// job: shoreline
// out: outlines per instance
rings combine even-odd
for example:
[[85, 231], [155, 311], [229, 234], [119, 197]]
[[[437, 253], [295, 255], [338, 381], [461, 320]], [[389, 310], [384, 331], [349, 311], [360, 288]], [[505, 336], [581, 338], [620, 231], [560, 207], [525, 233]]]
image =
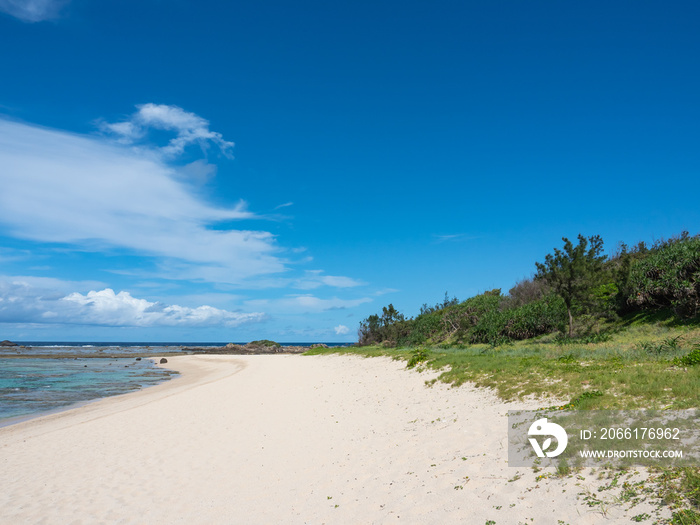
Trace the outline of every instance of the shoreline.
[[[137, 358], [146, 361], [151, 361], [154, 367], [171, 372], [163, 377], [159, 382], [151, 384], [145, 384], [141, 382], [137, 388], [120, 393], [95, 397], [88, 399], [83, 399], [70, 402], [64, 405], [38, 411], [34, 411], [8, 417], [0, 417], [0, 428], [6, 427], [34, 419], [55, 414], [66, 411], [79, 408], [91, 403], [97, 402], [101, 400], [136, 392], [150, 388], [179, 377], [179, 373], [164, 366], [160, 363], [161, 355], [155, 356], [149, 354], [148, 356], [104, 356], [98, 355], [73, 357], [55, 356], [17, 356], [10, 359], [44, 359], [67, 360], [81, 360], [94, 358], [105, 360], [127, 360], [131, 363]], [[0, 364], [5, 357], [6, 356], [0, 356]]]
[[[180, 354], [173, 356], [167, 356], [169, 359], [167, 363], [162, 364], [158, 361], [164, 356], [148, 354], [144, 359], [151, 360], [157, 367], [171, 371], [175, 373], [168, 378], [154, 385], [150, 385], [131, 391], [109, 396], [80, 401], [63, 407], [24, 416], [16, 416], [23, 421], [18, 421], [8, 425], [3, 425], [0, 421], [0, 431], [9, 427], [13, 428], [23, 424], [42, 424], [46, 421], [53, 421], [64, 416], [71, 417], [103, 410], [109, 413], [112, 409], [112, 404], [125, 404], [124, 410], [129, 409], [136, 400], [146, 396], [146, 402], [155, 401], [147, 399], [148, 394], [155, 393], [160, 394], [161, 390], [166, 391], [171, 389], [165, 386], [172, 387], [171, 383], [176, 382], [187, 376], [187, 384], [197, 384], [201, 379], [202, 375], [197, 366], [190, 363], [178, 363], [177, 367], [170, 366], [174, 359], [192, 356]], [[98, 358], [112, 358], [112, 356], [92, 356]], [[6, 418], [10, 420], [16, 418]], [[126, 356], [130, 358], [134, 356]]]
[[[149, 388], [92, 402], [84, 406], [0, 428], [1, 462], [0, 522], [34, 522], [61, 523], [76, 520], [133, 523], [418, 523], [473, 523], [564, 522], [586, 524], [629, 522], [631, 516], [624, 508], [610, 508], [605, 516], [581, 503], [578, 492], [594, 489], [595, 480], [538, 478], [530, 469], [508, 468], [504, 449], [507, 439], [506, 410], [532, 408], [538, 403], [503, 403], [491, 392], [466, 385], [455, 389], [439, 383], [429, 388], [424, 384], [436, 373], [407, 371], [404, 363], [378, 357], [276, 355], [238, 356], [199, 355], [170, 357], [166, 366], [181, 373], [177, 377]], [[632, 512], [654, 511], [645, 502]]]

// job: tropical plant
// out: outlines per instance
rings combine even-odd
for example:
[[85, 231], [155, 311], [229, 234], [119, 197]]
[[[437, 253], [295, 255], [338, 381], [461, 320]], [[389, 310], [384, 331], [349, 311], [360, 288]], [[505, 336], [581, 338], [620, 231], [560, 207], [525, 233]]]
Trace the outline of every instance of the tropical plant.
[[604, 261], [606, 257], [601, 254], [603, 249], [603, 239], [598, 235], [587, 238], [579, 233], [578, 238], [578, 245], [574, 246], [572, 242], [565, 237], [563, 249], [554, 248], [554, 254], [547, 254], [544, 263], [535, 263], [538, 271], [536, 278], [545, 281], [563, 300], [568, 314], [569, 336], [573, 337], [573, 307], [575, 302], [583, 302], [589, 297], [591, 289], [598, 283]]
[[670, 240], [653, 249], [649, 255], [633, 263], [630, 272], [631, 293], [628, 300], [638, 306], [651, 307], [671, 307], [676, 315], [683, 317], [697, 317], [700, 307], [700, 236], [690, 237], [686, 231], [679, 238]]

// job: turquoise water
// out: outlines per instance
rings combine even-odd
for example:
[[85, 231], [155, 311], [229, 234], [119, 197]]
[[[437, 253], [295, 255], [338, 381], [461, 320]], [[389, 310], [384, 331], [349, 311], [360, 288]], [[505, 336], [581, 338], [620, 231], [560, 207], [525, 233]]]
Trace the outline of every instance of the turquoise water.
[[159, 368], [151, 360], [145, 359], [137, 361], [132, 358], [117, 359], [103, 358], [82, 358], [16, 359], [0, 358], [0, 426], [10, 418], [35, 415], [44, 412], [64, 408], [73, 404], [124, 393], [153, 385], [168, 379], [173, 372]]

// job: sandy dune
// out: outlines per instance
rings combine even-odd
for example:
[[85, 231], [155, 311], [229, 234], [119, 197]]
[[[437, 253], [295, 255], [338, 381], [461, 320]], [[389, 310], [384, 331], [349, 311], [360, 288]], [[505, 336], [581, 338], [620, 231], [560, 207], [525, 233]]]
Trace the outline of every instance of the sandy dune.
[[438, 384], [428, 389], [423, 382], [435, 376], [406, 371], [404, 362], [346, 356], [272, 356], [187, 356], [172, 358], [167, 366], [182, 372], [182, 377], [148, 389], [0, 429], [0, 523], [227, 523], [235, 524], [310, 523], [413, 523], [536, 524], [630, 523], [630, 517], [651, 509], [641, 505], [629, 511], [612, 504], [602, 513], [583, 504], [576, 495], [596, 486], [596, 479], [537, 480], [531, 470], [509, 468], [506, 462], [507, 410], [528, 406], [505, 404], [489, 393], [466, 386], [454, 389]]

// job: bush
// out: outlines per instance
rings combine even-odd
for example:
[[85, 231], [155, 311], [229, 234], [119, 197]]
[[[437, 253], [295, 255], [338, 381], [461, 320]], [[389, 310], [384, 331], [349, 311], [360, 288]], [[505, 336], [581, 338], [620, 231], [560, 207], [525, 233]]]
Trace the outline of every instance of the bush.
[[483, 314], [478, 320], [476, 324], [471, 330], [469, 334], [469, 343], [484, 343], [496, 346], [500, 344], [507, 343], [510, 339], [504, 334], [506, 322], [506, 317], [500, 310], [492, 310]]
[[280, 348], [282, 344], [269, 340], [258, 340], [247, 343], [251, 346], [256, 346], [271, 347]]
[[563, 330], [566, 317], [564, 304], [560, 297], [550, 295], [515, 308], [511, 308], [512, 302], [510, 298], [502, 296], [498, 288], [471, 298], [459, 304], [450, 304], [438, 310], [425, 310], [414, 319], [406, 319], [391, 306], [384, 308], [382, 316], [372, 315], [363, 321], [360, 328], [360, 345], [379, 344], [386, 346], [418, 346], [430, 342], [434, 344], [463, 342], [472, 344], [485, 343], [494, 346], [516, 340], [531, 338], [558, 330]]
[[420, 345], [432, 339], [441, 339], [442, 314], [439, 310], [434, 312], [421, 314], [413, 320], [409, 322], [410, 331], [407, 335], [406, 342], [411, 345]]
[[674, 359], [674, 364], [687, 367], [692, 366], [700, 365], [700, 343], [688, 354], [682, 357]]
[[556, 296], [551, 295], [544, 298], [504, 312], [505, 321], [502, 334], [510, 339], [519, 340], [535, 337], [563, 329], [566, 322], [566, 310], [562, 299]]
[[410, 369], [415, 367], [415, 366], [428, 360], [429, 354], [425, 349], [419, 348], [414, 351], [411, 355], [406, 366]]
[[510, 289], [508, 294], [509, 298], [509, 306], [514, 308], [528, 304], [541, 299], [549, 293], [549, 289], [546, 283], [542, 280], [537, 280], [531, 278], [527, 279], [523, 279]]
[[566, 316], [566, 310], [562, 299], [553, 295], [544, 298], [519, 307], [501, 310], [494, 309], [484, 312], [469, 333], [469, 342], [474, 343], [484, 343], [494, 345], [506, 343], [512, 340], [521, 340], [539, 336], [564, 328]]
[[689, 238], [686, 233], [677, 239], [669, 241], [652, 250], [649, 255], [640, 260], [634, 262], [630, 270], [631, 293], [628, 300], [639, 306], [658, 308], [670, 306], [676, 315], [683, 317], [696, 317], [700, 306], [700, 237]]

